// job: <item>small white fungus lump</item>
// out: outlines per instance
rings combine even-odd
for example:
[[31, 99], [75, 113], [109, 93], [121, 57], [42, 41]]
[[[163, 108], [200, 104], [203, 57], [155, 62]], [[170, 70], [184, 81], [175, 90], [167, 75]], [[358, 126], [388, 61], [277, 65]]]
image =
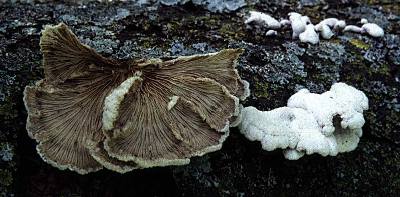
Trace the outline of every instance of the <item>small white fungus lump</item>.
[[304, 32], [300, 33], [299, 38], [301, 42], [315, 44], [319, 43], [319, 36], [316, 32], [313, 24], [308, 24]]
[[306, 30], [306, 28], [307, 22], [305, 18], [302, 18], [302, 15], [298, 13], [294, 12], [292, 12], [288, 14], [292, 29], [293, 33], [292, 34], [292, 38], [294, 39], [298, 37], [299, 37], [300, 34]]
[[349, 25], [345, 27], [343, 31], [346, 32], [364, 33], [366, 33], [373, 37], [383, 37], [384, 35], [384, 30], [378, 25], [374, 23], [366, 23], [362, 25], [362, 27], [355, 26], [353, 25]]
[[279, 29], [281, 26], [280, 22], [274, 18], [267, 14], [261, 12], [253, 11], [249, 11], [250, 15], [248, 19], [245, 20], [246, 25], [247, 24], [253, 22], [255, 22], [266, 26], [267, 28], [272, 29]]
[[374, 37], [383, 37], [384, 35], [384, 31], [381, 27], [374, 23], [368, 23], [364, 24], [361, 28], [371, 36]]

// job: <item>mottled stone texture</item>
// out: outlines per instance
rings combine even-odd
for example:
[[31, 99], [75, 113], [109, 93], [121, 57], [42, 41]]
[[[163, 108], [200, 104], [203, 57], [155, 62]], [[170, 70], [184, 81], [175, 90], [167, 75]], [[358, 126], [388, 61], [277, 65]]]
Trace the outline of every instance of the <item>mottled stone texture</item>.
[[[0, 196], [215, 196], [297, 196], [301, 195], [310, 196], [397, 196], [400, 192], [400, 48], [400, 21], [399, 4], [391, 1], [299, 1], [274, 1], [262, 2], [251, 0], [241, 9], [223, 14], [213, 13], [190, 2], [169, 7], [158, 3], [140, 4], [113, 3], [105, 4], [94, 3], [85, 5], [63, 4], [0, 4]], [[71, 26], [81, 40], [106, 55], [120, 58], [174, 56], [210, 52], [229, 47], [241, 47], [247, 49], [239, 62], [240, 75], [251, 83], [252, 94], [244, 105], [252, 105], [261, 110], [268, 110], [285, 105], [288, 98], [303, 86], [318, 93], [328, 90], [333, 82], [342, 81], [365, 92], [370, 100], [370, 110], [366, 112], [366, 123], [359, 147], [354, 152], [342, 154], [336, 157], [307, 156], [297, 161], [286, 161], [280, 151], [268, 152], [262, 150], [260, 143], [247, 141], [235, 128], [221, 151], [195, 159], [188, 166], [158, 168], [134, 171], [123, 176], [106, 170], [84, 176], [68, 171], [60, 171], [43, 162], [36, 152], [34, 141], [29, 138], [25, 129], [26, 113], [22, 100], [22, 92], [25, 86], [43, 77], [39, 47], [40, 31], [45, 24], [55, 24], [62, 21]], [[295, 11], [308, 15], [314, 23], [328, 17], [337, 17], [355, 25], [363, 17], [384, 27], [386, 34], [382, 39], [375, 39], [362, 35], [347, 33], [313, 46], [291, 39], [291, 32], [287, 30], [276, 37], [263, 37], [264, 29], [248, 30], [243, 23], [243, 17], [248, 11], [253, 9], [271, 14], [277, 18], [285, 17], [288, 12]]]

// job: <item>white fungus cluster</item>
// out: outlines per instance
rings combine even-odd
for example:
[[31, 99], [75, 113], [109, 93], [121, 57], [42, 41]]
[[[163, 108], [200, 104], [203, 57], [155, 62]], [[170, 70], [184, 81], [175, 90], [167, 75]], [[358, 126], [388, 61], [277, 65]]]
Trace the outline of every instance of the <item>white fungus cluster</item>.
[[289, 98], [287, 106], [268, 111], [260, 111], [253, 107], [245, 107], [242, 112], [241, 122], [239, 126], [240, 132], [246, 136], [251, 141], [260, 141], [264, 150], [271, 151], [279, 148], [284, 150], [285, 157], [290, 160], [297, 160], [305, 154], [312, 154], [317, 153], [323, 156], [335, 156], [339, 153], [352, 151], [356, 148], [362, 133], [362, 127], [365, 122], [362, 112], [368, 109], [368, 100], [365, 94], [353, 87], [349, 86], [344, 83], [337, 83], [332, 86], [330, 90], [321, 94], [310, 93], [307, 89], [303, 89], [298, 92]]
[[246, 24], [253, 22], [259, 23], [266, 26], [269, 29], [277, 29], [281, 28], [281, 24], [274, 18], [267, 14], [255, 11], [250, 11], [250, 16], [245, 21]]
[[384, 33], [383, 29], [376, 24], [372, 23], [368, 23], [366, 19], [361, 20], [362, 27], [351, 25], [346, 26], [346, 22], [344, 20], [340, 20], [336, 18], [328, 18], [323, 20], [315, 25], [312, 24], [308, 16], [304, 16], [295, 12], [288, 13], [289, 19], [283, 19], [278, 22], [278, 20], [267, 14], [255, 11], [250, 11], [250, 16], [245, 20], [245, 24], [255, 23], [263, 25], [268, 29], [266, 35], [267, 36], [273, 36], [278, 34], [278, 31], [286, 27], [287, 26], [291, 26], [292, 32], [292, 38], [295, 39], [299, 38], [301, 42], [315, 44], [319, 43], [319, 39], [320, 35], [323, 39], [331, 39], [336, 33], [341, 31], [346, 32], [366, 33], [373, 37], [382, 37]]
[[349, 25], [345, 27], [343, 31], [346, 32], [364, 33], [366, 33], [369, 35], [373, 37], [380, 37], [384, 36], [384, 31], [381, 27], [374, 23], [369, 23], [365, 18], [361, 19], [361, 24], [364, 24], [360, 27], [353, 25]]

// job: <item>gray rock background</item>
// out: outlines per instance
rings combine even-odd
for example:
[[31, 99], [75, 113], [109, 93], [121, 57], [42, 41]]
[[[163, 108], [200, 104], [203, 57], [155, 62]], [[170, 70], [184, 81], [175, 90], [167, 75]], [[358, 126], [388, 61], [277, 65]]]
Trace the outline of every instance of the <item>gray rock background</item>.
[[[103, 3], [29, 3], [11, 2], [0, 4], [0, 196], [301, 196], [398, 196], [400, 192], [400, 37], [400, 2], [387, 0], [332, 1], [326, 0], [276, 1], [240, 0], [230, 1], [220, 0], [215, 4], [211, 1], [165, 0], [159, 1], [144, 1]], [[39, 47], [40, 30], [47, 24], [56, 24], [62, 21], [70, 25], [81, 40], [107, 56], [122, 58], [172, 56], [211, 52], [225, 48], [241, 47], [246, 49], [238, 67], [241, 76], [251, 83], [252, 94], [243, 105], [252, 105], [262, 110], [268, 110], [285, 105], [288, 98], [303, 86], [318, 93], [328, 90], [333, 82], [345, 82], [365, 92], [370, 100], [370, 110], [365, 113], [366, 119], [363, 136], [357, 150], [335, 157], [307, 156], [297, 161], [286, 161], [280, 151], [268, 152], [262, 150], [260, 143], [247, 141], [235, 128], [221, 150], [193, 160], [188, 166], [157, 168], [134, 171], [123, 175], [105, 170], [84, 176], [68, 171], [60, 171], [43, 162], [36, 153], [35, 142], [28, 137], [25, 129], [26, 113], [22, 100], [23, 87], [43, 77]], [[357, 24], [362, 17], [383, 26], [386, 34], [383, 38], [375, 39], [362, 35], [347, 33], [316, 45], [307, 45], [291, 39], [291, 33], [289, 29], [275, 37], [264, 37], [265, 29], [247, 29], [243, 22], [245, 14], [250, 10], [263, 11], [277, 18], [286, 17], [288, 12], [295, 11], [308, 15], [314, 24], [325, 18], [331, 17], [344, 18], [348, 24]]]

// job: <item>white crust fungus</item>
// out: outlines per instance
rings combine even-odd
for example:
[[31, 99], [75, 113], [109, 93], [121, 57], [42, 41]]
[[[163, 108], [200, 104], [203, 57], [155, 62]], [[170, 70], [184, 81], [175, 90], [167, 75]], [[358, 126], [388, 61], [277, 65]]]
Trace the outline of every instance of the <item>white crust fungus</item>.
[[321, 22], [316, 25], [315, 24], [315, 29], [319, 31], [322, 30], [322, 26], [326, 25], [331, 28], [344, 28], [345, 24], [345, 22], [341, 20], [339, 20], [336, 18], [328, 18], [321, 21]]
[[[361, 26], [363, 27], [359, 27], [354, 25], [349, 25], [345, 27], [343, 31], [346, 32], [348, 31], [358, 33], [366, 33], [373, 37], [383, 37], [384, 35], [384, 30], [378, 25], [374, 23], [366, 23]], [[364, 20], [363, 22], [365, 22]]]
[[253, 107], [247, 107], [242, 110], [242, 120], [239, 126], [240, 131], [247, 138], [252, 141], [260, 141], [264, 150], [271, 151], [279, 148], [284, 150], [284, 154], [287, 159], [294, 160], [298, 159], [305, 154], [312, 154], [317, 153], [323, 156], [334, 156], [339, 153], [351, 151], [356, 148], [362, 133], [361, 127], [364, 125], [363, 111], [368, 109], [368, 100], [364, 93], [354, 88], [343, 83], [337, 83], [332, 86], [330, 90], [322, 94], [314, 94], [305, 89], [301, 90], [295, 94], [289, 99], [287, 107], [283, 107], [268, 111], [260, 111]]
[[332, 38], [332, 37], [334, 34], [328, 25], [322, 25], [320, 32], [321, 32], [321, 37], [325, 39], [328, 39]]
[[364, 18], [363, 17], [360, 21], [361, 24], [365, 24], [368, 23], [368, 20]]
[[[314, 26], [308, 16], [304, 16], [300, 14], [295, 12], [291, 12], [288, 14], [289, 20], [285, 19], [281, 19], [279, 22], [274, 18], [269, 15], [259, 12], [254, 11], [250, 11], [250, 17], [245, 20], [245, 23], [248, 24], [254, 21], [258, 23], [263, 24], [270, 29], [266, 32], [265, 36], [274, 36], [278, 34], [278, 31], [284, 30], [286, 26], [291, 25], [292, 33], [292, 38], [295, 39], [300, 38], [300, 42], [305, 42], [313, 44], [319, 43], [319, 33], [323, 39], [330, 39], [337, 33], [341, 31], [346, 32], [367, 33], [373, 37], [382, 37], [384, 34], [384, 30], [376, 24], [372, 23], [368, 23], [367, 19], [361, 19], [362, 27], [351, 25], [346, 26], [346, 22], [344, 20], [340, 20], [336, 18], [328, 18], [323, 20]], [[310, 28], [313, 27], [313, 30]]]
[[332, 30], [332, 29], [336, 30], [341, 29], [343, 29], [346, 25], [345, 21], [341, 20], [339, 20], [336, 18], [328, 18], [323, 20], [314, 27], [317, 32], [318, 30], [321, 34], [321, 37], [325, 39], [331, 39], [334, 34]]
[[315, 25], [309, 24], [306, 26], [306, 30], [304, 32], [300, 33], [299, 38], [301, 42], [309, 43], [314, 44], [320, 43], [319, 42], [319, 37], [314, 28], [314, 26]]
[[341, 30], [345, 28], [346, 24], [347, 23], [343, 20], [340, 20], [338, 21], [337, 22], [334, 26], [333, 29], [337, 30], [340, 29]]
[[274, 18], [267, 14], [261, 12], [253, 11], [249, 11], [250, 15], [248, 19], [244, 21], [247, 25], [248, 24], [252, 22], [257, 22], [257, 23], [265, 25], [268, 29], [279, 29], [281, 26], [281, 24]]
[[295, 12], [291, 12], [290, 14], [289, 12], [289, 18], [291, 25], [293, 33], [292, 34], [292, 38], [294, 39], [298, 37], [299, 37], [300, 34], [306, 30], [306, 25], [307, 25], [305, 20], [303, 19], [301, 14]]
[[240, 100], [244, 100], [248, 97], [250, 96], [250, 86], [249, 82], [248, 82], [245, 80], [241, 80], [241, 81], [243, 85], [244, 90], [243, 91], [243, 95], [240, 96]]
[[280, 22], [281, 25], [284, 26], [288, 26], [292, 23], [290, 21], [286, 19], [282, 19]]
[[265, 35], [268, 36], [274, 36], [278, 34], [277, 31], [273, 30], [268, 30]]
[[384, 31], [381, 27], [374, 23], [368, 23], [364, 24], [361, 28], [371, 36], [374, 37], [383, 37], [384, 35]]

